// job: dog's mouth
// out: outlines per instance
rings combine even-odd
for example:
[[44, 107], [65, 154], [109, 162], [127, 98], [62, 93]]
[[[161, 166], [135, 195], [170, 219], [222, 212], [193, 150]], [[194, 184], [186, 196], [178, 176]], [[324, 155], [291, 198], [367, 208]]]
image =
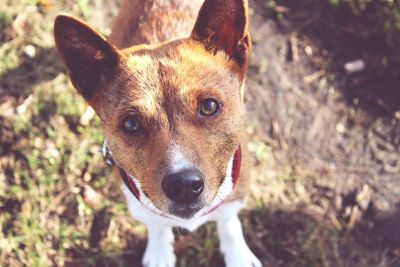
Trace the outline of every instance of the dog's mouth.
[[203, 208], [203, 205], [201, 204], [182, 205], [178, 205], [174, 204], [173, 206], [169, 208], [169, 212], [171, 215], [179, 217], [179, 218], [188, 219], [192, 218], [196, 214]]
[[174, 204], [169, 210], [169, 213], [163, 212], [156, 207], [143, 191], [139, 181], [133, 176], [129, 174], [122, 168], [118, 167], [120, 175], [125, 185], [137, 200], [151, 211], [164, 217], [173, 218], [189, 219], [206, 215], [212, 212], [224, 203], [225, 200], [233, 190], [238, 180], [240, 172], [241, 162], [241, 149], [239, 145], [238, 148], [230, 159], [228, 163], [226, 174], [218, 190], [210, 204], [205, 206], [200, 203], [194, 204], [178, 205]]

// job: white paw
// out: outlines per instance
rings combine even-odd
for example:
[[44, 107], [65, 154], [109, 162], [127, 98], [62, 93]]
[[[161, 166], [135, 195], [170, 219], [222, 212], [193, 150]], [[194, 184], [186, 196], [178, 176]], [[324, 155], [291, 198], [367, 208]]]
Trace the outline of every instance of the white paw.
[[163, 247], [153, 247], [151, 248], [147, 247], [142, 260], [142, 263], [144, 267], [174, 267], [176, 262], [176, 257], [173, 251], [173, 250], [172, 246], [168, 245], [167, 245]]
[[262, 263], [260, 261], [250, 250], [247, 246], [245, 248], [239, 249], [231, 249], [233, 248], [223, 250], [226, 267], [262, 267]]

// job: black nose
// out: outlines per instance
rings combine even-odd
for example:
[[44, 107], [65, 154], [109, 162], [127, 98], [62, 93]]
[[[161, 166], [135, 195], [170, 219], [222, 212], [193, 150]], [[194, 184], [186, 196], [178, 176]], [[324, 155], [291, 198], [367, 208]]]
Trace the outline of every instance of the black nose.
[[198, 196], [202, 193], [204, 186], [204, 182], [202, 173], [197, 169], [186, 169], [169, 175], [164, 178], [162, 184], [162, 188], [169, 199], [181, 204], [189, 204], [198, 198]]

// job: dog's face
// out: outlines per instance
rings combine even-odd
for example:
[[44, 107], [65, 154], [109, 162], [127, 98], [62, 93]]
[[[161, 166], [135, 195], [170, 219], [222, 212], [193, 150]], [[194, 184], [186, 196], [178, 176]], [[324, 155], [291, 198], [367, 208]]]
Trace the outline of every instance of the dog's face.
[[240, 137], [244, 130], [242, 124], [243, 100], [243, 83], [250, 45], [248, 30], [246, 2], [237, 0], [228, 1], [207, 0], [201, 10], [190, 38], [173, 41], [159, 45], [133, 47], [123, 50], [118, 50], [91, 28], [78, 20], [65, 16], [58, 17], [55, 26], [55, 35], [57, 47], [69, 70], [72, 82], [100, 117], [105, 136], [114, 159], [118, 166], [130, 177], [135, 177], [134, 181], [141, 192], [140, 200], [146, 205], [166, 215], [172, 215], [184, 218], [190, 218], [200, 210], [209, 207], [219, 199], [223, 199], [232, 189], [232, 175], [232, 164], [239, 148]]

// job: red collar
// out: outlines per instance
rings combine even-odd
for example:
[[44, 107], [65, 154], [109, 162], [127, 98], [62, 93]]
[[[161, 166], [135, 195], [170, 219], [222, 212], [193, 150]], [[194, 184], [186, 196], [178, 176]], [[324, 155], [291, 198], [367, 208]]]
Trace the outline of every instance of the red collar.
[[[234, 188], [239, 178], [241, 163], [241, 149], [240, 144], [235, 152], [232, 165], [231, 176], [233, 186]], [[135, 183], [129, 176], [124, 169], [123, 169], [119, 167], [118, 166], [120, 174], [125, 184], [136, 198], [140, 201], [140, 192], [137, 187]], [[206, 213], [209, 213], [214, 210], [218, 207], [224, 202], [222, 201], [221, 203], [213, 208], [208, 212]]]
[[240, 172], [241, 162], [241, 149], [240, 144], [235, 152], [233, 160], [232, 169], [232, 179], [233, 187], [235, 186], [238, 180]]
[[125, 184], [136, 198], [139, 200], [140, 200], [140, 192], [137, 187], [134, 181], [130, 178], [126, 172], [126, 171], [119, 167], [119, 171], [122, 178]]

